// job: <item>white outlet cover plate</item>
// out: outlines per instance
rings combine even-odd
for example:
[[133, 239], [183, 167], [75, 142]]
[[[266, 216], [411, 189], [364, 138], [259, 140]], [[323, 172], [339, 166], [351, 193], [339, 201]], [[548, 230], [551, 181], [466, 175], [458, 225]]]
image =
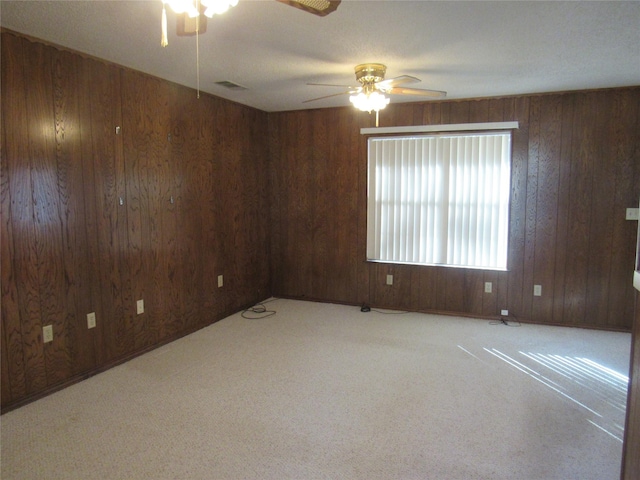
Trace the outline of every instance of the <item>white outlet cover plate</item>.
[[87, 327], [88, 329], [95, 328], [96, 326], [96, 317], [95, 312], [90, 312], [92, 313], [87, 314]]
[[53, 334], [52, 325], [46, 325], [48, 326], [43, 326], [43, 342], [46, 343], [53, 341]]
[[626, 211], [626, 220], [639, 220], [640, 218], [640, 208], [627, 208]]
[[136, 304], [137, 314], [141, 314], [144, 313], [144, 300], [140, 299], [142, 300], [138, 300]]

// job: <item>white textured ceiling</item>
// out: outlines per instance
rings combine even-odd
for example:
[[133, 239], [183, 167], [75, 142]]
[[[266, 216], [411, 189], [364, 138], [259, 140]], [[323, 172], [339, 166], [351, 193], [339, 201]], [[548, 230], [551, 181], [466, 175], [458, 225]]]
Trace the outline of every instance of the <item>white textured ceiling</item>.
[[[356, 85], [353, 67], [358, 63], [377, 62], [387, 65], [387, 78], [409, 74], [423, 81], [411, 87], [448, 91], [447, 98], [467, 98], [640, 85], [640, 1], [520, 1], [514, 2], [464, 1], [343, 0], [336, 11], [325, 17], [318, 17], [272, 0], [243, 0], [225, 14], [209, 20], [207, 32], [200, 36], [200, 90], [269, 112], [350, 105], [347, 95], [302, 104], [304, 100], [340, 92], [340, 88], [305, 85], [309, 82]], [[162, 1], [143, 1], [4, 1], [0, 1], [0, 24], [4, 27], [191, 87], [196, 87], [196, 39], [175, 36], [175, 14], [168, 10], [169, 47], [160, 47]], [[241, 92], [214, 85], [219, 81], [230, 81], [248, 88]], [[392, 102], [425, 101], [420, 97], [392, 96]]]

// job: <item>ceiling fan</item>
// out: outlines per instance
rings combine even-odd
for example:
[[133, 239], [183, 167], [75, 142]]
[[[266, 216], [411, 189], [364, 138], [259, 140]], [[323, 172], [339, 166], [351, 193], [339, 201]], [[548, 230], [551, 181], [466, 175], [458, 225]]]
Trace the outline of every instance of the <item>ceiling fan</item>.
[[390, 100], [385, 94], [396, 95], [408, 95], [441, 98], [446, 96], [446, 91], [406, 88], [405, 85], [421, 82], [418, 78], [405, 75], [385, 80], [386, 66], [378, 63], [366, 63], [355, 66], [356, 79], [361, 85], [357, 87], [351, 86], [316, 83], [310, 83], [306, 85], [338, 87], [348, 88], [347, 90], [339, 93], [319, 97], [304, 101], [306, 103], [341, 95], [350, 94], [350, 100], [353, 105], [360, 110], [370, 112], [375, 110], [376, 114], [388, 104]]
[[[211, 18], [215, 14], [223, 13], [230, 7], [236, 6], [239, 0], [190, 0], [177, 2], [176, 0], [161, 0], [165, 3], [169, 4], [178, 15], [176, 17], [176, 34], [179, 36], [193, 36], [197, 33], [202, 34], [206, 32], [207, 24], [207, 18]], [[341, 0], [276, 0], [279, 2], [318, 16], [323, 17], [336, 10], [341, 2]], [[173, 6], [176, 5], [177, 9]]]
[[[167, 24], [167, 4], [177, 15], [177, 25], [176, 32], [178, 36], [196, 36], [196, 84], [197, 98], [200, 98], [199, 51], [199, 35], [206, 32], [207, 18], [211, 18], [216, 14], [223, 14], [230, 8], [238, 5], [238, 0], [160, 0], [162, 4], [161, 28], [162, 32], [160, 43], [162, 47], [168, 47]], [[336, 10], [342, 0], [276, 0], [279, 2], [322, 17], [327, 15]]]

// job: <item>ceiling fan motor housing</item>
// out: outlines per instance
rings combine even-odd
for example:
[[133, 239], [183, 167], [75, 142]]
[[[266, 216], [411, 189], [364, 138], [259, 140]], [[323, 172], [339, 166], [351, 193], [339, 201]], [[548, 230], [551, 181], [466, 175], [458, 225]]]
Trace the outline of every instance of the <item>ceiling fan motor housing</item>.
[[374, 83], [379, 82], [383, 80], [386, 72], [386, 66], [382, 64], [374, 63], [369, 63], [365, 64], [360, 64], [355, 67], [355, 72], [357, 81], [364, 85], [365, 84]]

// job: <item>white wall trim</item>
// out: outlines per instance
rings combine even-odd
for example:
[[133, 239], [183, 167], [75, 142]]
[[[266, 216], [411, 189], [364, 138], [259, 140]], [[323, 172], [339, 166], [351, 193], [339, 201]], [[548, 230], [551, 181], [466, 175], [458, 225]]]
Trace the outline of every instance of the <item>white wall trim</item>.
[[516, 121], [510, 122], [498, 122], [476, 123], [433, 125], [402, 126], [390, 127], [383, 127], [361, 128], [360, 133], [364, 135], [381, 134], [406, 133], [446, 132], [461, 131], [476, 131], [501, 130], [518, 129], [520, 124]]

